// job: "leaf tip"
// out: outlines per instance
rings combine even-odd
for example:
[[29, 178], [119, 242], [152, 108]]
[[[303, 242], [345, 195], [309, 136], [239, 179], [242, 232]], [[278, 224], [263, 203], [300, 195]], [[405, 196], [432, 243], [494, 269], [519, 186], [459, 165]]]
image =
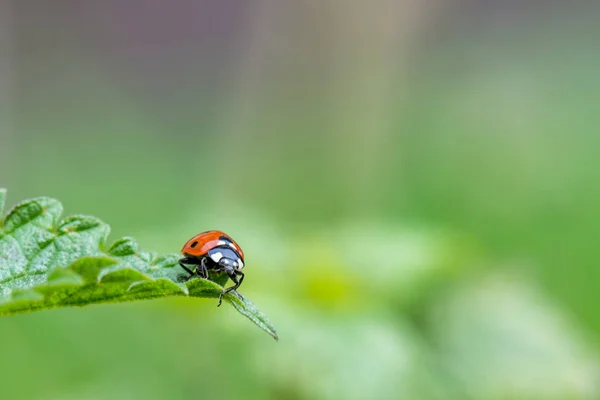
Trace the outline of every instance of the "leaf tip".
[[276, 340], [277, 342], [279, 339], [275, 326], [271, 323], [264, 313], [261, 312], [249, 299], [237, 292], [233, 292], [228, 294], [225, 298], [236, 310], [249, 319], [260, 328]]

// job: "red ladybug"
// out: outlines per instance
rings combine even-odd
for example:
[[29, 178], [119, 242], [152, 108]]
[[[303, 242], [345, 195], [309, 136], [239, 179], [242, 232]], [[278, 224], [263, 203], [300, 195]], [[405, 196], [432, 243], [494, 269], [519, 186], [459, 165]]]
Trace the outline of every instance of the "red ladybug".
[[208, 270], [226, 273], [235, 285], [226, 289], [220, 294], [218, 307], [221, 305], [223, 295], [238, 288], [241, 284], [244, 278], [244, 274], [241, 270], [244, 266], [244, 253], [238, 244], [228, 235], [220, 231], [214, 230], [200, 233], [190, 239], [183, 247], [181, 251], [184, 257], [179, 260], [179, 264], [190, 274], [191, 279], [195, 273], [183, 264], [195, 265], [195, 271], [197, 275], [207, 280], [209, 276]]

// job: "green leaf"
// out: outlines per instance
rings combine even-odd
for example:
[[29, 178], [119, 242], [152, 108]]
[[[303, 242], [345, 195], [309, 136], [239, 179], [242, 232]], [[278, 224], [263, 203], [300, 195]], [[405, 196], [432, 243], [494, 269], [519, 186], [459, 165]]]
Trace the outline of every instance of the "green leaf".
[[[217, 299], [229, 277], [222, 274], [211, 275], [210, 280], [198, 278], [184, 281], [188, 274], [178, 265], [179, 254], [158, 255], [141, 250], [137, 242], [131, 237], [120, 238], [106, 248], [106, 241], [111, 228], [99, 219], [88, 216], [73, 216], [60, 220], [63, 208], [57, 200], [45, 197], [41, 197], [25, 201], [15, 206], [0, 223], [0, 316], [66, 306], [84, 306], [96, 303], [129, 301], [174, 296], [189, 296]], [[239, 293], [231, 292], [223, 296], [224, 300], [274, 338], [278, 339], [275, 328], [255, 305]], [[1, 217], [7, 189], [0, 188], [0, 213]]]

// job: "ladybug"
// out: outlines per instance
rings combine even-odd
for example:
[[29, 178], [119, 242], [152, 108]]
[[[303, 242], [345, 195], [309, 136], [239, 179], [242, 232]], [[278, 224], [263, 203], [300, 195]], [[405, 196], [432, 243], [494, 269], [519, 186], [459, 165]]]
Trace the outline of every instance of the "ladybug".
[[209, 279], [209, 270], [216, 272], [226, 273], [235, 285], [224, 290], [219, 297], [218, 307], [221, 305], [223, 295], [238, 288], [241, 284], [244, 278], [244, 273], [241, 271], [244, 266], [244, 254], [240, 246], [229, 236], [223, 232], [216, 230], [212, 230], [197, 234], [185, 243], [181, 251], [184, 257], [179, 260], [180, 266], [190, 274], [188, 280], [194, 276], [194, 272], [183, 264], [195, 265], [195, 271], [198, 276], [205, 279]]

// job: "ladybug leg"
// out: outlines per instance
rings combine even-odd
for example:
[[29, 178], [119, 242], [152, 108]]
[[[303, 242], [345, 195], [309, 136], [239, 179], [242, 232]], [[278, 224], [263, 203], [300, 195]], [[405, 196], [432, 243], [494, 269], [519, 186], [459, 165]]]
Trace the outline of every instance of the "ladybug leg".
[[[191, 275], [187, 278], [190, 279], [196, 274], [200, 277], [205, 279], [209, 278], [207, 261], [206, 257], [199, 258], [195, 257], [184, 257], [179, 260], [179, 265]], [[195, 273], [183, 264], [195, 265]]]
[[245, 275], [244, 274], [241, 270], [235, 270], [235, 274], [240, 276], [239, 282], [238, 282], [236, 287], [233, 288], [235, 288], [239, 287], [242, 283], [244, 279]]
[[184, 270], [190, 274], [190, 279], [194, 274], [194, 272], [185, 266], [184, 263], [193, 264], [194, 264], [193, 260], [188, 257], [184, 257], [179, 260], [179, 264]]
[[[218, 307], [221, 305], [223, 296], [228, 293], [236, 289], [240, 286], [243, 281], [244, 277], [244, 273], [242, 271], [238, 270], [234, 270], [234, 271], [228, 273], [229, 278], [236, 284], [226, 289], [220, 294], [219, 299]], [[238, 275], [242, 276], [241, 277], [238, 281], [237, 275]]]
[[180, 262], [179, 263], [179, 264], [184, 270], [190, 274], [190, 277], [194, 275], [193, 271], [186, 267], [185, 265]]
[[201, 272], [200, 276], [205, 279], [208, 279], [209, 277], [208, 269], [206, 263], [207, 263], [207, 259], [204, 257], [203, 257], [200, 264], [200, 268]]

